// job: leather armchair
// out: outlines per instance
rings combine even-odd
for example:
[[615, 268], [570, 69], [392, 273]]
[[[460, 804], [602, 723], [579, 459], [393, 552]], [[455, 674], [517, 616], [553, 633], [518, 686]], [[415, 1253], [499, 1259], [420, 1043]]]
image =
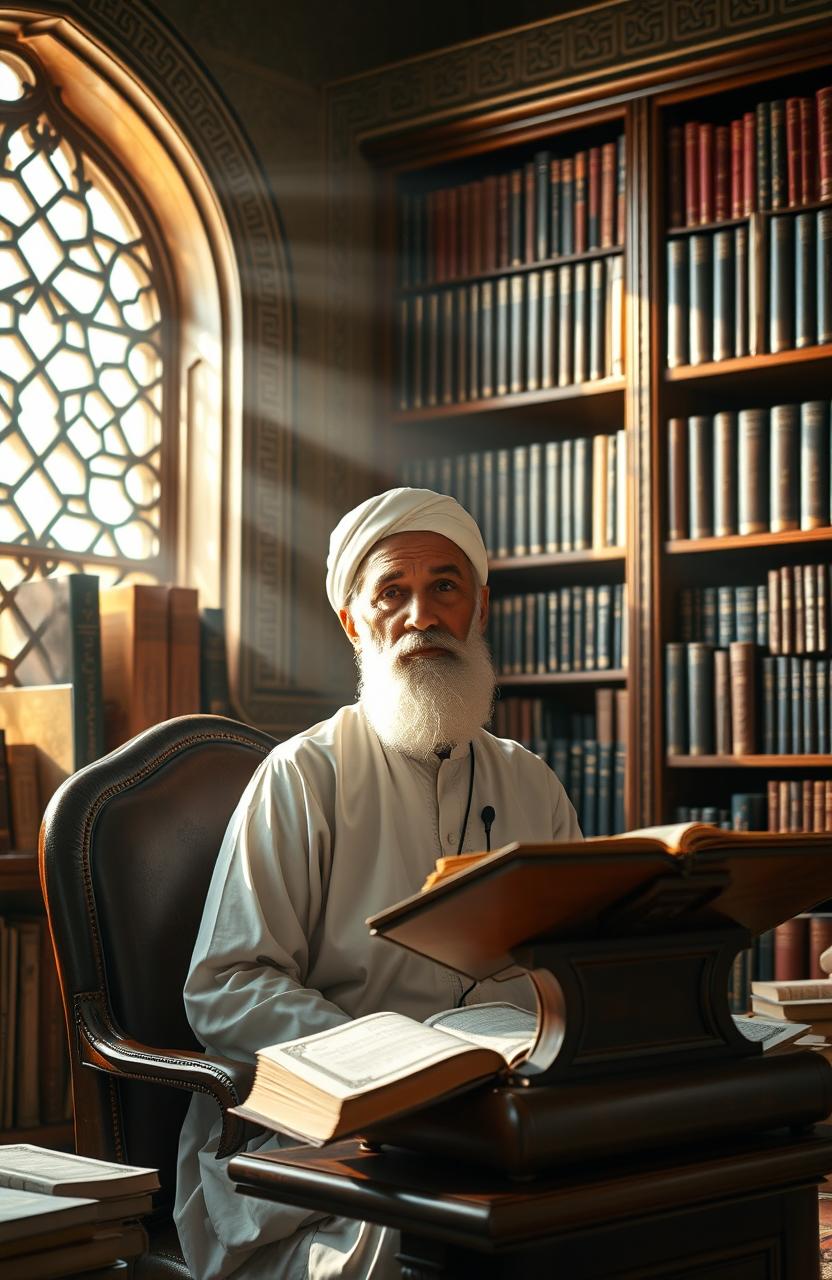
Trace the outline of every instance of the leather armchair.
[[246, 1126], [227, 1110], [247, 1095], [254, 1069], [247, 1064], [207, 1056], [192, 1034], [184, 1012], [183, 987], [212, 871], [229, 818], [256, 767], [276, 744], [269, 735], [224, 717], [193, 714], [160, 723], [68, 779], [50, 801], [40, 834], [40, 876], [61, 984], [69, 1041], [76, 1147], [80, 1154], [159, 1168], [162, 1189], [148, 1227], [151, 1249], [135, 1265], [136, 1280], [188, 1277], [170, 1217], [175, 1187], [178, 1136], [192, 1090], [210, 1093], [224, 1117], [220, 1156], [236, 1150], [245, 1139]]

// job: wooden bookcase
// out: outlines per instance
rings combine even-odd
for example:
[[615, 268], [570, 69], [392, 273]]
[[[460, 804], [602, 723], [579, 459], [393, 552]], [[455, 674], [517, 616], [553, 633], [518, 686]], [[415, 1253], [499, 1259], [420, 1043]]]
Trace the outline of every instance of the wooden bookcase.
[[[512, 676], [500, 681], [506, 692], [551, 693], [565, 706], [586, 710], [595, 687], [616, 684], [629, 692], [626, 823], [632, 827], [671, 820], [677, 804], [726, 805], [732, 792], [764, 789], [765, 777], [832, 777], [831, 757], [819, 754], [667, 757], [665, 733], [664, 644], [678, 637], [679, 592], [683, 587], [764, 582], [770, 567], [832, 561], [832, 528], [669, 541], [667, 533], [667, 419], [830, 397], [832, 385], [832, 344], [667, 368], [667, 145], [670, 126], [698, 119], [727, 122], [759, 101], [813, 93], [832, 82], [832, 27], [821, 30], [761, 39], [755, 46], [702, 55], [680, 67], [652, 68], [649, 75], [612, 78], [594, 95], [548, 82], [510, 109], [485, 109], [456, 120], [442, 119], [398, 133], [388, 130], [363, 146], [376, 177], [377, 235], [389, 266], [379, 283], [377, 353], [388, 378], [377, 402], [378, 444], [394, 480], [411, 459], [626, 429], [628, 441], [627, 543], [619, 550], [514, 557], [492, 562], [490, 578], [493, 596], [516, 591], [546, 591], [568, 583], [627, 582], [629, 662], [626, 671]], [[448, 186], [520, 163], [540, 147], [564, 154], [591, 145], [605, 129], [622, 129], [626, 140], [626, 225], [624, 239], [624, 377], [426, 408], [402, 408], [397, 395], [398, 354], [394, 337], [402, 294], [395, 266], [400, 233], [396, 216], [401, 192], [431, 188], [443, 174]]]

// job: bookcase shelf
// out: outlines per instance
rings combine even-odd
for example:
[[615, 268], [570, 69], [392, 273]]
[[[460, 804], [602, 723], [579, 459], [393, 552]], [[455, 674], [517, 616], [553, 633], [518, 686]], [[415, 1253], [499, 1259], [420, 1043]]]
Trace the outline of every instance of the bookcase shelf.
[[667, 767], [674, 769], [755, 768], [771, 770], [815, 768], [822, 769], [832, 772], [832, 757], [827, 754], [748, 754], [744, 755], [670, 755], [666, 757]]
[[773, 549], [778, 547], [809, 546], [816, 544], [832, 543], [832, 525], [810, 530], [792, 530], [773, 533], [769, 532], [741, 535], [729, 535], [699, 539], [681, 539], [664, 542], [664, 549], [667, 554], [676, 556], [683, 555], [693, 555], [751, 550], [763, 548]]
[[397, 296], [405, 297], [426, 292], [435, 289], [475, 283], [480, 281], [525, 274], [535, 271], [623, 255], [623, 246], [609, 246], [543, 259], [537, 259], [532, 262], [517, 262], [504, 267], [467, 275], [457, 275], [414, 285], [399, 287], [396, 291]]
[[498, 677], [498, 685], [512, 687], [532, 687], [544, 685], [599, 684], [624, 683], [627, 679], [627, 671], [623, 669], [576, 671], [538, 674], [502, 675]]
[[28, 892], [39, 891], [38, 863], [36, 852], [14, 852], [0, 854], [0, 894], [15, 892]]
[[536, 570], [549, 570], [567, 566], [587, 566], [599, 563], [624, 562], [626, 553], [623, 547], [606, 547], [570, 552], [549, 553], [517, 557], [507, 557], [489, 560], [489, 574]]
[[26, 1128], [0, 1129], [0, 1143], [15, 1143], [24, 1142], [49, 1147], [53, 1149], [74, 1150], [74, 1127], [72, 1121]]
[[[670, 409], [679, 402], [681, 395], [699, 391], [714, 395], [728, 395], [744, 394], [747, 400], [753, 401], [760, 396], [782, 395], [785, 400], [805, 399], [815, 394], [822, 397], [832, 375], [832, 343], [796, 348], [776, 353], [764, 353], [692, 365], [682, 365], [664, 369], [663, 375], [668, 389]], [[806, 387], [794, 385], [798, 373], [807, 379]], [[753, 376], [754, 388], [749, 390], [748, 381]]]
[[487, 414], [501, 414], [507, 411], [567, 402], [606, 398], [620, 402], [623, 415], [623, 400], [626, 383], [624, 378], [612, 377], [541, 390], [510, 393], [483, 399], [471, 400], [416, 409], [395, 410], [391, 416], [395, 424], [413, 424], [447, 418], [481, 417]]

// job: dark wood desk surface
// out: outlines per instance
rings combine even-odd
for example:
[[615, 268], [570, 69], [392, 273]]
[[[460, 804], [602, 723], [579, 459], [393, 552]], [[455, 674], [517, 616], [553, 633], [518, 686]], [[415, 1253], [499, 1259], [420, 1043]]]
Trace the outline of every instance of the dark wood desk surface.
[[779, 1188], [811, 1188], [814, 1206], [811, 1245], [816, 1264], [818, 1235], [815, 1183], [832, 1165], [832, 1128], [821, 1126], [803, 1135], [778, 1134], [712, 1147], [708, 1152], [627, 1160], [606, 1166], [560, 1172], [556, 1177], [517, 1183], [485, 1171], [394, 1150], [366, 1151], [354, 1140], [318, 1149], [308, 1147], [239, 1155], [230, 1161], [229, 1172], [242, 1192], [380, 1224], [481, 1252], [498, 1252], [563, 1235], [678, 1211], [753, 1197], [760, 1201]]

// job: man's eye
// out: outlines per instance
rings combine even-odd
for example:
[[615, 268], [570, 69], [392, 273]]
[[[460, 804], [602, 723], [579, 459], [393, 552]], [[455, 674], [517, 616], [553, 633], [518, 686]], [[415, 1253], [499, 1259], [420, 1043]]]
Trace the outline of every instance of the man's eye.
[[441, 580], [436, 584], [437, 590], [444, 591], [451, 591], [456, 589], [456, 584], [450, 580]]
[[383, 589], [379, 599], [385, 600], [397, 598], [400, 594], [400, 588], [393, 586]]

